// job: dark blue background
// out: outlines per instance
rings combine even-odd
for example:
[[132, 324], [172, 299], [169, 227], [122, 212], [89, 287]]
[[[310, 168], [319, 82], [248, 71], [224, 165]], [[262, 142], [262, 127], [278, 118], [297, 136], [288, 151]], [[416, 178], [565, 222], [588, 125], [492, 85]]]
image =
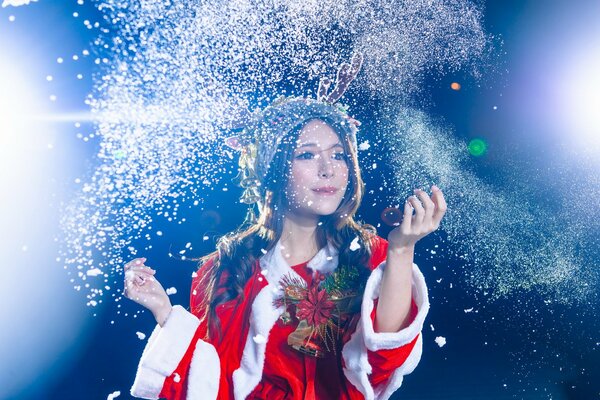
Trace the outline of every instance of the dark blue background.
[[[471, 291], [463, 290], [461, 260], [445, 259], [447, 268], [433, 270], [427, 249], [444, 238], [442, 233], [421, 243], [416, 260], [428, 279], [432, 306], [424, 331], [424, 353], [419, 367], [406, 379], [394, 399], [505, 399], [514, 398], [591, 399], [600, 397], [600, 358], [597, 346], [599, 323], [589, 316], [595, 316], [598, 304], [545, 307], [535, 293], [524, 293], [494, 302], [481, 301]], [[426, 111], [443, 118], [454, 127], [458, 138], [485, 137], [491, 147], [516, 146], [520, 155], [545, 149], [543, 140], [550, 140], [562, 133], [549, 131], [543, 126], [516, 116], [520, 102], [517, 89], [532, 92], [539, 90], [534, 79], [524, 73], [523, 65], [540, 62], [526, 57], [537, 54], [528, 47], [535, 43], [532, 38], [548, 37], [550, 48], [558, 30], [568, 30], [573, 21], [570, 16], [543, 17], [574, 9], [565, 2], [490, 1], [485, 3], [485, 23], [489, 32], [502, 38], [504, 42], [498, 68], [510, 71], [477, 80], [460, 74], [426, 82], [434, 102]], [[149, 335], [154, 325], [151, 314], [143, 312], [136, 320], [130, 316], [139, 309], [135, 304], [107, 301], [90, 312], [81, 293], [74, 292], [66, 276], [56, 287], [72, 306], [82, 317], [82, 323], [65, 353], [49, 362], [38, 377], [12, 398], [29, 399], [105, 399], [112, 391], [121, 390], [121, 398], [126, 398], [145, 342], [135, 336], [137, 330]], [[25, 7], [0, 9], [0, 57], [28, 67], [30, 81], [45, 96], [55, 93], [70, 93], [47, 105], [52, 113], [86, 110], [83, 99], [92, 90], [92, 62], [56, 64], [56, 57], [78, 53], [94, 39], [94, 33], [83, 26], [82, 19], [96, 20], [100, 16], [91, 4], [42, 1]], [[167, 257], [170, 248], [182, 248], [188, 242], [193, 243], [195, 255], [202, 255], [214, 249], [214, 238], [236, 227], [244, 216], [244, 208], [237, 203], [238, 192], [230, 191], [210, 196], [203, 207], [182, 212], [188, 221], [184, 226], [155, 222], [155, 229], [165, 232], [145, 256], [157, 267], [164, 287], [178, 287], [179, 292], [172, 296], [172, 302], [187, 305], [189, 283], [194, 264]], [[55, 137], [55, 150], [50, 161], [73, 173], [66, 182], [90, 166], [89, 161], [97, 149], [94, 142], [85, 144], [75, 138], [76, 129], [69, 123], [59, 124], [60, 135]], [[502, 167], [502, 161], [491, 150], [486, 157], [474, 160], [480, 176], [492, 176]], [[61, 319], [46, 320], [41, 315], [54, 306], [51, 296], [39, 300], [40, 323], [33, 326], [42, 337], [49, 324], [60, 331]], [[377, 224], [381, 210], [366, 206], [359, 211], [361, 219]], [[41, 274], [62, 274], [61, 268], [44, 259], [33, 261], [42, 265]], [[2, 299], [3, 307], [19, 308], [20, 297], [31, 295], [24, 291], [16, 297]], [[57, 179], [59, 197], [67, 198], [75, 189]], [[433, 341], [437, 335], [445, 336], [449, 342], [440, 349]], [[464, 87], [458, 92], [447, 89], [452, 81], [460, 81]], [[367, 187], [378, 187], [377, 177], [366, 175]], [[54, 87], [45, 81], [46, 74], [54, 75]], [[22, 355], [24, 360], [39, 356], [34, 352]], [[72, 77], [83, 70], [86, 78], [78, 80]], [[214, 221], [207, 210], [220, 215], [220, 221]], [[15, 364], [12, 374], [19, 374], [23, 366]], [[2, 321], [2, 330], [10, 329], [10, 321]], [[445, 264], [442, 256], [435, 259], [436, 266]], [[387, 230], [383, 226], [378, 232], [385, 237]], [[7, 22], [9, 14], [15, 16], [15, 22]], [[477, 312], [464, 313], [472, 306]], [[77, 19], [72, 16], [74, 11], [81, 13]], [[434, 284], [443, 277], [444, 285]], [[372, 204], [368, 196], [363, 204]], [[207, 233], [212, 240], [202, 240]], [[73, 151], [81, 156], [72, 158]], [[492, 112], [493, 104], [500, 108]]]

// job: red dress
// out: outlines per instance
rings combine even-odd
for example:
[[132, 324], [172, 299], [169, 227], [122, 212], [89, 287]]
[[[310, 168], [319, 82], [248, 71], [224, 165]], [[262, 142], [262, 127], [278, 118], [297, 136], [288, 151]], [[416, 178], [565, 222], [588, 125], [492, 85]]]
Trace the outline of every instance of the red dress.
[[[287, 338], [297, 327], [292, 324], [285, 324], [278, 318], [282, 311], [268, 309], [271, 303], [269, 273], [265, 274], [265, 266], [282, 265], [281, 258], [255, 264], [254, 273], [245, 286], [245, 302], [239, 302], [235, 299], [219, 306], [216, 311], [224, 334], [219, 340], [204, 341], [207, 326], [179, 307], [175, 308], [162, 329], [158, 327], [152, 335], [144, 352], [131, 395], [146, 398], [193, 399], [217, 398], [222, 399], [339, 399], [388, 398], [401, 383], [403, 375], [411, 372], [419, 361], [421, 349], [420, 333], [428, 305], [426, 288], [416, 265], [413, 265], [413, 291], [412, 324], [398, 333], [375, 333], [373, 329], [378, 289], [381, 277], [380, 264], [385, 261], [387, 242], [377, 236], [371, 245], [372, 255], [369, 265], [373, 271], [365, 289], [362, 309], [342, 337], [343, 350], [318, 358], [299, 352], [288, 345]], [[283, 269], [291, 270], [310, 285], [316, 273], [306, 262], [292, 267], [284, 265]], [[199, 300], [203, 294], [196, 277], [192, 285], [191, 309], [195, 310]], [[177, 347], [170, 351], [169, 346]]]

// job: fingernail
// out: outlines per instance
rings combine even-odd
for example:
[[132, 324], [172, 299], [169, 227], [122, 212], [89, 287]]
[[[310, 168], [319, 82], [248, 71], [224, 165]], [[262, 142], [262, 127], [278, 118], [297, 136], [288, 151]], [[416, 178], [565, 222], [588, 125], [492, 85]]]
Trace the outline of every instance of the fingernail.
[[439, 187], [435, 186], [437, 185], [432, 185], [432, 190], [435, 191], [440, 191]]

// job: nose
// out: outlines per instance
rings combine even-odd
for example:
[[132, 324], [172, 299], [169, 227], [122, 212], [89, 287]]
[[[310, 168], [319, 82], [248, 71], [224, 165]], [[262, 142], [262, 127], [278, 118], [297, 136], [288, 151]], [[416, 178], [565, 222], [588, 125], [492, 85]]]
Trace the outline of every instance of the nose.
[[319, 158], [319, 177], [324, 178], [329, 178], [333, 176], [334, 172], [333, 165], [331, 161], [328, 157], [321, 155]]

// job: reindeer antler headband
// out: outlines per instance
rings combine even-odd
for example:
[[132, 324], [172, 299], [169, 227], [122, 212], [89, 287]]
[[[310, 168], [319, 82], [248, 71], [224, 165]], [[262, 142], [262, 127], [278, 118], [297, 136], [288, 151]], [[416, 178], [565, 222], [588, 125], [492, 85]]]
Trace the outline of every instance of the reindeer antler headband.
[[[283, 137], [289, 132], [294, 129], [300, 128], [307, 122], [314, 119], [319, 119], [325, 122], [342, 136], [348, 136], [356, 149], [356, 132], [360, 122], [348, 116], [346, 107], [337, 102], [343, 95], [360, 70], [363, 60], [362, 55], [356, 54], [352, 57], [351, 64], [343, 63], [338, 70], [334, 89], [329, 93], [331, 81], [327, 78], [322, 78], [319, 84], [317, 99], [298, 97], [280, 97], [262, 111], [253, 115], [238, 136], [228, 138], [225, 144], [241, 152], [239, 162], [241, 179], [240, 185], [245, 189], [240, 201], [251, 206], [262, 198], [260, 188], [266, 176], [271, 163]], [[253, 222], [253, 213], [249, 213], [248, 219]]]

